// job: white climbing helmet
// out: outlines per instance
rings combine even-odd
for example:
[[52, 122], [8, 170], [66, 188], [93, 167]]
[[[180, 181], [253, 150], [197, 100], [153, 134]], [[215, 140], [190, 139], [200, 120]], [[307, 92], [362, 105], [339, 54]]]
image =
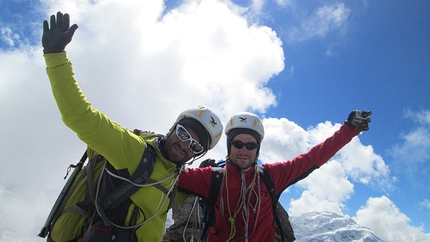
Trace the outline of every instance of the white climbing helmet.
[[225, 133], [228, 138], [228, 133], [233, 129], [240, 128], [249, 129], [255, 131], [260, 137], [260, 142], [263, 140], [264, 136], [264, 128], [262, 122], [262, 120], [256, 115], [252, 113], [248, 112], [240, 112], [235, 114], [230, 118], [230, 119], [225, 129]]
[[223, 126], [220, 119], [210, 108], [206, 106], [200, 105], [183, 111], [177, 118], [176, 123], [185, 118], [191, 118], [196, 120], [200, 122], [206, 130], [208, 132], [210, 140], [209, 141], [208, 150], [214, 148], [219, 141], [222, 135]]

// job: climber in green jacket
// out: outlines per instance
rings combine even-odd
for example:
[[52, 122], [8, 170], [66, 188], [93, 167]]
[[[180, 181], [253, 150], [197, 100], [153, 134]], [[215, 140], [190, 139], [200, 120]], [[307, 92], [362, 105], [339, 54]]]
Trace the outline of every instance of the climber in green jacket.
[[[191, 108], [182, 112], [166, 135], [155, 135], [146, 139], [121, 126], [93, 107], [86, 99], [74, 77], [72, 65], [65, 52], [65, 47], [71, 40], [78, 26], [74, 24], [69, 26], [69, 15], [59, 12], [50, 17], [50, 22], [44, 20], [42, 41], [44, 56], [46, 63], [46, 69], [51, 85], [53, 94], [65, 124], [76, 133], [81, 140], [87, 144], [90, 149], [100, 154], [108, 160], [109, 166], [118, 174], [125, 174], [129, 176], [137, 169], [145, 149], [151, 147], [155, 151], [156, 161], [150, 178], [160, 184], [167, 190], [173, 192], [176, 188], [179, 174], [188, 161], [200, 158], [217, 144], [222, 134], [223, 127], [220, 119], [211, 109], [205, 106], [199, 106]], [[142, 225], [132, 230], [132, 241], [161, 241], [163, 236], [167, 213], [171, 201], [166, 194], [153, 186], [144, 186], [130, 197], [132, 202], [121, 226]], [[59, 234], [51, 233], [50, 238], [55, 241], [65, 240], [69, 241], [76, 240], [83, 236], [77, 228], [65, 238]], [[131, 221], [132, 214], [134, 219]]]

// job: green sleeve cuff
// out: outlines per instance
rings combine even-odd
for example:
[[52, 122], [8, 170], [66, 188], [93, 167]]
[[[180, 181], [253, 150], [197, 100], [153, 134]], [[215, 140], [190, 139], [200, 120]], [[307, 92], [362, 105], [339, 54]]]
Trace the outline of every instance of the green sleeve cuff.
[[44, 54], [46, 64], [47, 68], [53, 68], [66, 64], [70, 62], [69, 59], [68, 59], [65, 51], [62, 52], [56, 53], [54, 53]]

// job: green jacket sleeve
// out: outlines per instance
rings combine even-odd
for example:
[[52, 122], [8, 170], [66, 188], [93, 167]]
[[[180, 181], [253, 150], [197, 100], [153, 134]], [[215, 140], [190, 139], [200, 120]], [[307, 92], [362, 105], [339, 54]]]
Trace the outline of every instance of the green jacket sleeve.
[[46, 69], [51, 85], [55, 100], [62, 116], [63, 122], [71, 129], [77, 133], [78, 137], [92, 149], [103, 156], [117, 169], [129, 168], [130, 175], [136, 169], [144, 150], [144, 141], [138, 136], [109, 119], [106, 115], [95, 109], [92, 106], [87, 100], [74, 77], [72, 65], [65, 52], [49, 54], [44, 55], [47, 67]]

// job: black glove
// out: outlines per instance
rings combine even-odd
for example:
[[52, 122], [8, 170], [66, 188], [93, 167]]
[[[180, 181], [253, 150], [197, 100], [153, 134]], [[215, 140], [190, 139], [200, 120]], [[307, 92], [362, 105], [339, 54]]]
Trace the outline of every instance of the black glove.
[[348, 125], [352, 128], [356, 127], [358, 129], [361, 131], [365, 131], [369, 130], [369, 128], [368, 123], [372, 121], [371, 120], [368, 116], [369, 116], [373, 113], [371, 111], [367, 111], [355, 110], [351, 112], [346, 123]]
[[215, 163], [217, 162], [213, 159], [209, 159], [211, 158], [207, 159], [201, 162], [202, 163], [198, 166], [201, 168], [204, 167], [208, 167], [210, 166], [215, 167], [219, 166]]
[[45, 54], [50, 53], [56, 53], [64, 51], [66, 45], [70, 42], [75, 31], [79, 27], [75, 24], [69, 27], [70, 22], [68, 13], [63, 15], [60, 11], [57, 14], [57, 22], [55, 16], [56, 15], [51, 15], [50, 20], [50, 29], [46, 19], [43, 23], [43, 31], [42, 42], [43, 50]]

